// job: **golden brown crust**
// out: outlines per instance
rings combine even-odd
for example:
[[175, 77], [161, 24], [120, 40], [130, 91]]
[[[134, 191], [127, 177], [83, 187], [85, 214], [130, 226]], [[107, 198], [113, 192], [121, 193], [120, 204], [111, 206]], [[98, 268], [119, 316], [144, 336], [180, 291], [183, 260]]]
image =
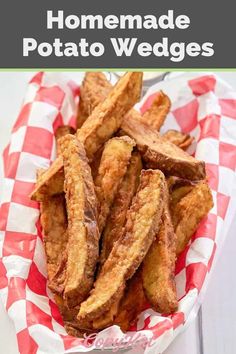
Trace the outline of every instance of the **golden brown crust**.
[[97, 330], [100, 330], [108, 327], [114, 323], [114, 319], [117, 315], [122, 297], [124, 296], [124, 291], [122, 291], [117, 299], [111, 306], [109, 310], [103, 313], [100, 317], [96, 318], [92, 321], [92, 327]]
[[[51, 197], [41, 203], [40, 206], [41, 213], [40, 218], [42, 228], [47, 267], [48, 277], [48, 287], [54, 292], [54, 299], [64, 320], [71, 320], [75, 315], [66, 307], [62, 296], [58, 290], [63, 290], [63, 282], [64, 268], [63, 261], [68, 239], [67, 228], [67, 215], [65, 205], [65, 198], [64, 193], [58, 196]], [[40, 168], [37, 172], [37, 178], [40, 178], [46, 171]]]
[[205, 162], [197, 160], [173, 144], [166, 141], [161, 138], [158, 132], [155, 132], [146, 125], [140, 122], [134, 110], [131, 110], [128, 114], [122, 124], [122, 130], [128, 135], [135, 140], [138, 148], [146, 164], [147, 168], [160, 169], [167, 175], [173, 175], [192, 180], [197, 180], [205, 178]]
[[166, 117], [170, 110], [171, 104], [169, 97], [161, 91], [156, 95], [156, 96], [150, 107], [140, 118], [141, 121], [157, 131], [159, 131], [161, 127], [164, 123]]
[[106, 78], [102, 72], [86, 72], [83, 82], [80, 88], [80, 97], [77, 118], [77, 128], [80, 128], [88, 117], [89, 117], [96, 106], [103, 101], [108, 95], [112, 88], [112, 86]]
[[64, 297], [69, 308], [74, 307], [84, 300], [92, 286], [94, 278], [94, 274], [98, 255], [98, 242], [99, 236], [97, 224], [97, 204], [91, 172], [86, 156], [84, 148], [73, 135], [67, 135], [60, 139], [60, 146], [63, 158], [65, 174], [65, 188], [68, 218], [68, 235], [67, 256], [66, 277], [65, 282]]
[[[47, 268], [49, 283], [49, 285], [56, 273], [61, 260], [61, 255], [64, 251], [66, 247], [68, 237], [67, 236], [67, 214], [65, 204], [65, 198], [64, 194], [52, 197], [51, 197], [46, 200], [40, 204], [40, 220], [42, 228], [43, 241], [46, 257]], [[40, 168], [37, 172], [37, 180], [41, 178], [46, 171], [46, 170]]]
[[130, 205], [133, 197], [138, 187], [142, 165], [140, 154], [138, 152], [134, 152], [132, 155], [129, 166], [116, 195], [108, 218], [106, 224], [103, 234], [102, 239], [102, 247], [100, 257], [100, 266], [102, 266], [110, 253], [112, 248], [114, 244], [122, 234], [123, 227], [125, 223], [126, 217], [127, 212]]
[[89, 160], [92, 161], [94, 154], [119, 128], [122, 122], [124, 116], [140, 98], [142, 79], [142, 72], [128, 72], [121, 78], [113, 88], [105, 100], [98, 105], [92, 112], [88, 119], [84, 123], [81, 128], [77, 130], [77, 137], [84, 145]]
[[43, 238], [46, 257], [49, 282], [52, 279], [56, 272], [60, 262], [62, 252], [63, 252], [66, 246], [67, 240], [67, 219], [65, 205], [65, 195], [59, 195], [50, 198], [41, 203], [41, 215], [40, 219], [43, 231]]
[[159, 231], [144, 260], [142, 270], [143, 287], [147, 298], [154, 310], [161, 313], [171, 313], [177, 310], [178, 304], [176, 291], [175, 278], [174, 280], [175, 272], [176, 246], [176, 237], [171, 220], [168, 203], [169, 199], [168, 190], [166, 184], [166, 194], [164, 208], [162, 216], [162, 222]]
[[[59, 264], [54, 275], [50, 281], [48, 285], [48, 286], [54, 294], [60, 295], [61, 296], [63, 295], [66, 277], [66, 273], [67, 255], [67, 243], [66, 246], [62, 251]], [[68, 243], [68, 229], [66, 233], [67, 241]]]
[[60, 147], [58, 143], [58, 140], [62, 137], [68, 134], [75, 134], [75, 129], [68, 125], [62, 125], [64, 126], [59, 126], [56, 131], [55, 134], [56, 142], [56, 146], [57, 154], [59, 157], [60, 153]]
[[188, 134], [187, 134], [174, 130], [168, 130], [167, 132], [162, 135], [162, 138], [172, 143], [180, 148], [184, 150], [187, 150], [194, 140], [195, 139]]
[[[98, 105], [92, 112], [91, 116], [86, 121], [80, 129], [78, 129], [76, 134], [78, 139], [84, 146], [90, 162], [92, 161], [96, 152], [119, 128], [122, 122], [124, 116], [140, 98], [142, 81], [142, 72], [128, 72], [121, 78], [113, 88], [105, 100]], [[64, 175], [63, 168], [63, 161], [59, 156], [45, 174], [44, 177], [36, 186], [30, 197], [34, 200], [41, 201], [49, 195], [60, 194], [63, 190]]]
[[161, 171], [143, 170], [141, 174], [140, 184], [137, 193], [133, 199], [132, 204], [128, 212], [127, 219], [123, 235], [115, 244], [108, 258], [104, 264], [101, 271], [89, 296], [81, 305], [77, 320], [90, 319], [100, 316], [111, 308], [111, 305], [117, 301], [124, 290], [126, 281], [132, 276], [141, 263], [153, 241], [155, 235], [159, 228], [160, 219], [162, 214], [163, 208], [164, 180], [164, 176]]
[[172, 222], [174, 222], [173, 218], [174, 216], [173, 214], [177, 203], [195, 187], [196, 183], [199, 183], [196, 181], [191, 181], [171, 176], [167, 180], [170, 196], [169, 203], [171, 216], [172, 218]]
[[59, 309], [59, 311], [61, 315], [64, 322], [67, 321], [74, 321], [76, 317], [77, 311], [78, 310], [73, 309], [69, 309], [66, 305], [65, 301], [62, 296], [61, 294], [54, 293], [54, 300]]
[[106, 222], [112, 204], [115, 196], [125, 174], [130, 160], [132, 151], [135, 144], [133, 140], [126, 136], [122, 137], [116, 137], [111, 139], [106, 143], [103, 151], [99, 168], [97, 176], [95, 182], [95, 187], [98, 200], [99, 204], [99, 210], [98, 223], [100, 232], [102, 232]]
[[[171, 313], [177, 309], [177, 302], [174, 276], [176, 241], [173, 225], [178, 237], [177, 254], [184, 248], [203, 217], [212, 205], [212, 198], [206, 182], [198, 180], [205, 178], [205, 168], [204, 163], [193, 158], [179, 148], [186, 149], [192, 141], [190, 136], [172, 130], [161, 136], [158, 132], [170, 108], [169, 98], [161, 92], [155, 99], [151, 108], [142, 116], [132, 108], [140, 93], [142, 73], [127, 73], [113, 88], [102, 73], [87, 73], [81, 88], [78, 122], [80, 128], [75, 136], [70, 135], [70, 127], [60, 127], [55, 134], [58, 147], [58, 158], [48, 170], [41, 173], [32, 196], [36, 200], [42, 200], [42, 220], [49, 275], [48, 285], [54, 295], [55, 301], [63, 318], [66, 330], [72, 335], [81, 336], [85, 333], [93, 333], [114, 324], [120, 325], [123, 330], [128, 330], [142, 310], [148, 307], [148, 300], [154, 310], [164, 313]], [[104, 232], [101, 244], [100, 268], [96, 269], [99, 253], [99, 229]], [[146, 170], [141, 173], [139, 188], [137, 189], [141, 167], [141, 155], [146, 169], [151, 167], [155, 170]], [[67, 207], [62, 218], [62, 207], [65, 202], [63, 187], [64, 180]], [[162, 172], [168, 177], [169, 198], [165, 178]], [[133, 154], [132, 149], [137, 143], [137, 150]], [[200, 192], [196, 189], [202, 184]], [[93, 170], [92, 175], [88, 162]], [[94, 284], [95, 274], [97, 278]]]
[[45, 171], [45, 172], [36, 182], [35, 188], [31, 194], [30, 197], [32, 200], [41, 201], [45, 200], [49, 197], [63, 193], [64, 179], [63, 161], [61, 157], [58, 157], [52, 164], [49, 169]]
[[184, 250], [192, 236], [196, 230], [201, 220], [206, 216], [213, 206], [213, 201], [211, 192], [209, 187], [206, 181], [201, 181], [195, 185], [195, 187], [182, 198], [180, 200], [175, 206], [175, 208], [172, 212], [172, 217], [174, 228], [176, 235], [177, 239], [177, 243], [176, 250], [177, 256]]
[[91, 163], [90, 164], [93, 180], [95, 181], [98, 174], [98, 172], [102, 156], [103, 150], [104, 150], [104, 146], [102, 146], [95, 154], [93, 159]]
[[145, 308], [147, 304], [147, 300], [144, 293], [141, 272], [139, 268], [132, 278], [128, 281], [126, 290], [124, 295], [120, 303], [117, 316], [115, 317], [114, 324], [119, 325], [121, 329], [125, 332], [129, 330], [130, 326], [135, 322], [138, 316]]

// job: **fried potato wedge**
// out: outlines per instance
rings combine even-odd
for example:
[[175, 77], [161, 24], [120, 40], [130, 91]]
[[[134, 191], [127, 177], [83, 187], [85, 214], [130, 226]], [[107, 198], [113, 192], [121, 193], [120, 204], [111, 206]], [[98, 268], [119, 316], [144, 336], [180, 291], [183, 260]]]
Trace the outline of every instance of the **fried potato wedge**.
[[88, 119], [84, 123], [80, 129], [78, 129], [76, 134], [79, 141], [83, 143], [89, 160], [92, 161], [93, 157], [96, 152], [119, 128], [122, 122], [124, 116], [140, 98], [142, 82], [142, 72], [128, 72], [122, 77], [112, 89], [107, 98], [94, 109]]
[[120, 294], [119, 298], [112, 304], [109, 310], [104, 313], [99, 317], [94, 319], [92, 322], [92, 326], [95, 330], [99, 330], [104, 329], [113, 324], [114, 322], [114, 318], [116, 317], [119, 310], [120, 303], [122, 298], [124, 294], [124, 292], [123, 290]]
[[168, 130], [167, 132], [162, 135], [162, 138], [172, 143], [177, 146], [183, 150], [187, 150], [194, 140], [195, 139], [188, 134], [187, 134], [174, 130]]
[[65, 197], [62, 193], [62, 195], [55, 196], [48, 199], [41, 203], [41, 215], [40, 219], [43, 231], [43, 239], [46, 256], [48, 276], [50, 282], [56, 272], [59, 265], [62, 253], [66, 247], [67, 239], [67, 220], [65, 204]]
[[[68, 240], [67, 225], [67, 216], [65, 204], [65, 195], [63, 194], [45, 199], [40, 205], [40, 209], [41, 213], [40, 218], [42, 229], [44, 246], [46, 257], [48, 280], [48, 287], [53, 291], [55, 303], [56, 303], [63, 319], [69, 321], [76, 315], [69, 310], [65, 304], [61, 294], [64, 288], [63, 284], [65, 269], [63, 260]], [[40, 178], [45, 172], [45, 170], [41, 169], [37, 171], [37, 177]]]
[[173, 144], [162, 139], [158, 132], [155, 132], [146, 125], [140, 122], [134, 110], [132, 110], [127, 115], [122, 124], [122, 130], [128, 135], [136, 141], [137, 147], [146, 163], [147, 168], [160, 169], [167, 175], [172, 175], [192, 180], [197, 180], [205, 178], [205, 162], [197, 160]]
[[[43, 240], [46, 257], [47, 268], [49, 283], [51, 282], [57, 271], [57, 269], [60, 263], [61, 255], [64, 251], [66, 247], [68, 237], [67, 236], [67, 214], [65, 204], [65, 198], [64, 194], [52, 197], [51, 197], [46, 200], [40, 204], [40, 220], [42, 228]], [[41, 179], [46, 170], [42, 169], [37, 170], [37, 179]]]
[[[66, 270], [66, 265], [67, 255], [66, 248], [68, 240], [67, 223], [67, 214], [66, 217], [66, 222], [64, 222], [65, 231], [62, 238], [58, 231], [58, 238], [63, 243], [58, 252], [57, 260], [58, 259], [56, 271], [55, 269], [52, 277], [49, 277], [49, 281], [48, 286], [52, 291], [55, 295], [55, 301], [60, 303], [58, 305], [61, 310], [60, 311], [64, 318], [64, 314], [68, 312], [68, 309], [64, 308], [63, 300], [61, 296], [64, 290], [64, 286]], [[48, 211], [52, 208], [53, 215], [49, 213], [48, 216], [51, 220], [55, 219], [55, 223], [50, 226], [54, 226], [54, 230], [59, 227], [62, 222], [61, 217], [62, 213], [60, 211], [63, 207], [66, 215], [66, 205], [64, 192], [60, 195], [51, 197], [44, 200], [46, 201], [41, 202], [41, 210]], [[55, 134], [57, 150], [57, 155], [61, 156], [60, 145], [58, 142], [60, 138], [70, 133], [74, 134], [75, 130], [70, 126], [66, 125], [67, 126], [59, 126], [56, 131]], [[58, 205], [57, 207], [58, 211], [53, 209], [56, 200], [58, 200]], [[49, 246], [52, 252], [53, 249], [53, 245]], [[61, 207], [59, 204], [61, 199]], [[42, 220], [41, 222], [42, 226], [43, 224]]]
[[102, 238], [102, 245], [100, 257], [100, 266], [102, 266], [109, 255], [111, 251], [114, 244], [122, 234], [122, 232], [126, 219], [126, 215], [131, 203], [133, 197], [137, 190], [139, 182], [142, 165], [140, 154], [137, 152], [133, 152], [127, 171], [116, 194], [109, 216], [106, 223]]
[[116, 137], [111, 139], [106, 143], [103, 151], [99, 168], [97, 176], [95, 180], [95, 188], [99, 204], [99, 210], [98, 223], [100, 232], [102, 232], [109, 214], [111, 206], [113, 202], [118, 189], [127, 170], [130, 161], [131, 155], [135, 142], [130, 138], [126, 136], [121, 137]]
[[35, 185], [35, 189], [33, 191], [30, 196], [31, 199], [37, 201], [42, 201], [48, 198], [49, 197], [63, 193], [64, 180], [64, 176], [63, 163], [62, 157], [58, 157], [52, 164], [48, 170], [38, 178]]
[[127, 215], [127, 220], [123, 235], [115, 244], [108, 258], [104, 264], [92, 290], [89, 297], [82, 303], [77, 318], [79, 320], [96, 318], [100, 316], [111, 308], [112, 304], [116, 302], [120, 297], [124, 290], [126, 282], [134, 273], [139, 266], [146, 254], [154, 239], [155, 235], [158, 231], [163, 208], [164, 188], [165, 177], [161, 171], [146, 170], [141, 172], [140, 184]]
[[95, 107], [105, 99], [111, 91], [112, 87], [111, 83], [106, 79], [105, 75], [101, 72], [86, 72], [83, 82], [80, 88], [80, 97], [77, 118], [77, 128], [81, 128], [86, 119], [90, 116]]
[[55, 134], [56, 142], [56, 146], [57, 154], [59, 157], [60, 153], [60, 147], [58, 142], [60, 138], [68, 134], [75, 134], [75, 129], [68, 125], [62, 125], [64, 126], [59, 126], [56, 131]]
[[93, 159], [91, 163], [90, 164], [93, 180], [95, 181], [98, 174], [99, 167], [101, 162], [102, 155], [104, 148], [104, 146], [102, 146], [95, 154]]
[[162, 217], [162, 222], [158, 233], [143, 262], [142, 271], [143, 286], [145, 294], [153, 309], [161, 313], [172, 313], [177, 309], [178, 305], [175, 281], [174, 277], [175, 273], [176, 247], [176, 237], [171, 220], [169, 209], [169, 197], [167, 185], [166, 186], [165, 202]]
[[114, 320], [114, 324], [119, 325], [121, 329], [125, 332], [129, 330], [130, 326], [135, 322], [139, 314], [146, 308], [147, 304], [147, 300], [144, 293], [141, 272], [139, 268], [132, 278], [128, 281], [126, 290], [124, 295], [120, 303], [117, 313], [117, 315]]
[[68, 219], [68, 237], [67, 254], [66, 275], [64, 293], [64, 298], [69, 308], [72, 308], [80, 304], [88, 294], [93, 284], [95, 269], [98, 257], [99, 247], [98, 243], [99, 237], [97, 222], [97, 202], [91, 172], [83, 145], [78, 141], [74, 135], [67, 135], [59, 140], [62, 155], [65, 173], [65, 188]]
[[[67, 255], [67, 243], [66, 246], [62, 252], [60, 256], [60, 261], [57, 269], [50, 281], [48, 285], [48, 286], [54, 294], [58, 294], [61, 298], [63, 295], [65, 285], [66, 275]], [[68, 243], [68, 229], [66, 233], [67, 241]]]
[[175, 208], [177, 203], [194, 188], [198, 181], [191, 181], [171, 176], [167, 180], [169, 191], [169, 196], [170, 194], [169, 200], [169, 204], [172, 221], [174, 224], [174, 220], [173, 220]]
[[[142, 72], [127, 72], [117, 83], [113, 88], [105, 100], [98, 105], [92, 112], [91, 116], [86, 121], [80, 129], [78, 129], [76, 134], [78, 139], [84, 146], [90, 162], [92, 161], [95, 153], [119, 128], [122, 122], [124, 116], [140, 98], [142, 82]], [[48, 196], [62, 193], [64, 180], [63, 161], [59, 156], [44, 175], [44, 178], [36, 184], [36, 186], [30, 197], [34, 200], [41, 201]]]
[[170, 110], [171, 104], [169, 97], [161, 91], [156, 95], [156, 96], [150, 107], [141, 117], [141, 121], [151, 127], [157, 131], [159, 131], [161, 127], [164, 123], [166, 117]]
[[177, 240], [176, 250], [177, 256], [184, 250], [198, 226], [200, 222], [208, 213], [212, 209], [213, 205], [213, 200], [212, 196], [211, 191], [206, 181], [201, 181], [196, 184], [194, 188], [190, 191], [177, 203], [176, 202], [175, 208], [172, 212], [172, 217], [174, 228], [176, 234]]
[[[33, 200], [42, 201], [52, 196], [57, 195], [63, 193], [64, 180], [63, 161], [61, 157], [56, 159], [48, 170], [45, 170], [43, 174], [38, 175], [35, 188], [30, 197]], [[75, 132], [73, 128], [69, 126], [61, 126], [57, 128], [55, 135], [57, 155], [60, 156], [60, 148], [58, 142], [59, 139], [69, 133], [73, 134]]]
[[64, 323], [67, 321], [72, 321], [74, 322], [76, 318], [77, 310], [75, 309], [69, 309], [66, 304], [64, 299], [63, 299], [62, 295], [55, 293], [54, 294], [54, 300], [57, 305], [59, 309], [59, 311], [63, 319]]

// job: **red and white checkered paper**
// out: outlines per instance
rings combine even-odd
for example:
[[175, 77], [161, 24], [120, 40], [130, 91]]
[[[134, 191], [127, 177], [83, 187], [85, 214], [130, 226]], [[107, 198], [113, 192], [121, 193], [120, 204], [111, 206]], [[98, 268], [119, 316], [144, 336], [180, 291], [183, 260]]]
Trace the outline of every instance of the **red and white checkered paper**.
[[[55, 157], [55, 146], [54, 131], [61, 124], [75, 124], [76, 99], [80, 88], [61, 74], [39, 73], [30, 81], [21, 111], [13, 128], [10, 142], [4, 152], [4, 174], [0, 212], [0, 295], [6, 309], [15, 326], [20, 353], [55, 353], [91, 351], [94, 347], [95, 343], [89, 348], [85, 347], [83, 340], [69, 336], [65, 332], [60, 314], [50, 291], [47, 287], [45, 260], [39, 216], [39, 204], [29, 199], [29, 195], [34, 186], [37, 168], [47, 168]], [[212, 74], [183, 74], [151, 87], [138, 106], [142, 113], [149, 107], [157, 91], [162, 89], [171, 97], [172, 108], [163, 129], [176, 129], [192, 135], [196, 138], [196, 157], [205, 160], [207, 172], [214, 199], [214, 207], [206, 218], [201, 223], [190, 244], [178, 259], [176, 269], [176, 277], [179, 305], [178, 311], [170, 316], [158, 314], [149, 308], [141, 314], [135, 326], [129, 329], [133, 332], [139, 331], [149, 338], [153, 336], [155, 340], [153, 347], [146, 349], [145, 353], [162, 352], [182, 329], [195, 312], [201, 298], [200, 294], [211, 270], [212, 262], [222, 240], [226, 214], [235, 182], [236, 152], [236, 94], [225, 84]], [[122, 339], [124, 335], [117, 326], [113, 326], [99, 333], [100, 344], [109, 337]]]

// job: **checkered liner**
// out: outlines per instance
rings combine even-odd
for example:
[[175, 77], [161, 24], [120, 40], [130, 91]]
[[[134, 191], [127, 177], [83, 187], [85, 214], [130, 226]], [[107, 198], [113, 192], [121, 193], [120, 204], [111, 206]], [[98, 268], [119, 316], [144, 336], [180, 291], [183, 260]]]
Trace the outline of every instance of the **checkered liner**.
[[[6, 309], [15, 326], [20, 353], [61, 353], [75, 351], [87, 351], [93, 349], [96, 343], [90, 343], [90, 348], [85, 347], [83, 340], [68, 336], [63, 327], [62, 320], [46, 282], [46, 271], [41, 229], [39, 222], [39, 205], [28, 197], [34, 185], [37, 168], [47, 168], [55, 157], [55, 148], [54, 131], [59, 125], [66, 124], [74, 125], [75, 121], [76, 98], [79, 92], [78, 87], [60, 74], [38, 73], [30, 82], [21, 111], [13, 128], [10, 142], [3, 154], [4, 164], [3, 195], [1, 195], [0, 222], [0, 295]], [[151, 335], [156, 339], [152, 348], [146, 349], [146, 353], [164, 350], [186, 323], [200, 299], [199, 294], [209, 274], [216, 251], [222, 240], [222, 232], [233, 186], [235, 182], [236, 152], [236, 94], [215, 76], [208, 75], [185, 74], [154, 86], [149, 90], [138, 107], [143, 112], [149, 107], [157, 91], [162, 88], [170, 97], [172, 102], [172, 109], [165, 124], [165, 130], [170, 128], [189, 133], [196, 138], [196, 157], [205, 160], [207, 172], [214, 199], [214, 207], [208, 216], [202, 222], [191, 243], [177, 260], [176, 277], [179, 305], [178, 311], [171, 316], [159, 315], [149, 308], [142, 313], [131, 331], [139, 331], [150, 339]], [[116, 325], [101, 332], [98, 336], [100, 344], [111, 336], [122, 339], [123, 333]]]

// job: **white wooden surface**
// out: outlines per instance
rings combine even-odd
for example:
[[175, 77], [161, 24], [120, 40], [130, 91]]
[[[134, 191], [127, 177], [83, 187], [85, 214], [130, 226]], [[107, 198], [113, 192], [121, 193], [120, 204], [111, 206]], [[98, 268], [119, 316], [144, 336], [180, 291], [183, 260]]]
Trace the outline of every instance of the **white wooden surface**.
[[[186, 331], [178, 336], [164, 354], [232, 354], [236, 353], [236, 281], [235, 273], [236, 261], [235, 253], [236, 249], [236, 219], [235, 217], [228, 233], [221, 253], [217, 261], [205, 295], [204, 301], [200, 313], [197, 317], [189, 326]], [[10, 130], [17, 117], [28, 79], [34, 74], [25, 72], [11, 73], [0, 73], [0, 153], [9, 140]], [[0, 353], [14, 354], [18, 353], [14, 326], [8, 318], [0, 301]], [[217, 74], [227, 81], [236, 89], [236, 73], [219, 73]], [[2, 165], [0, 160], [0, 176], [2, 172]]]

